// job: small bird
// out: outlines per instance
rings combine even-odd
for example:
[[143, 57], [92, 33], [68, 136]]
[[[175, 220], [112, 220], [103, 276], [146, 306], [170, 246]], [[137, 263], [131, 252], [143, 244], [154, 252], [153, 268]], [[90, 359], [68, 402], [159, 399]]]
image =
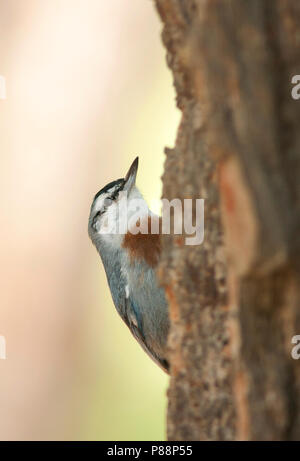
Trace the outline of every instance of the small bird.
[[[168, 309], [164, 290], [159, 284], [155, 270], [159, 260], [161, 247], [160, 233], [147, 233], [137, 232], [135, 226], [145, 223], [149, 225], [153, 216], [160, 219], [151, 212], [135, 183], [138, 169], [138, 156], [133, 162], [125, 177], [109, 183], [96, 194], [92, 203], [89, 219], [88, 229], [89, 235], [102, 260], [115, 307], [135, 338], [147, 353], [162, 369], [168, 373], [169, 369], [166, 350], [166, 346], [169, 327]], [[136, 203], [139, 203], [141, 210], [137, 220], [136, 215]]]

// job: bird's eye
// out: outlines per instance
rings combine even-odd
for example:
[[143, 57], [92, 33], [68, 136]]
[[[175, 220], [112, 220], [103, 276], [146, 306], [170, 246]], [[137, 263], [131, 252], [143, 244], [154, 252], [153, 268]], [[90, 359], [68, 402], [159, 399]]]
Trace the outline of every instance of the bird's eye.
[[113, 201], [113, 199], [109, 197], [108, 197], [106, 198], [105, 198], [104, 202], [104, 206], [107, 207], [111, 205]]

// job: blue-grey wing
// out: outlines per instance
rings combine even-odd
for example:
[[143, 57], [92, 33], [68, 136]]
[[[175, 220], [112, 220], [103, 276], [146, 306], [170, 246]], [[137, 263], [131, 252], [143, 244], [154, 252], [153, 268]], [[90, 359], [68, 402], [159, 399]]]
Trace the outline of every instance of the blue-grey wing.
[[160, 356], [158, 352], [154, 350], [155, 348], [151, 346], [150, 341], [148, 341], [145, 335], [143, 318], [139, 307], [130, 296], [129, 296], [124, 299], [125, 305], [124, 314], [125, 314], [123, 318], [133, 335], [145, 351], [164, 371], [169, 372], [169, 366], [168, 362], [165, 358]]
[[166, 371], [168, 370], [168, 364], [165, 353], [169, 324], [166, 300], [162, 288], [157, 286], [156, 277], [154, 271], [144, 264], [138, 263], [129, 266], [125, 262], [125, 267], [131, 267], [126, 272], [122, 271], [119, 257], [113, 259], [108, 255], [101, 254], [102, 256], [112, 297], [116, 308], [121, 317], [125, 322], [136, 339], [151, 358]]

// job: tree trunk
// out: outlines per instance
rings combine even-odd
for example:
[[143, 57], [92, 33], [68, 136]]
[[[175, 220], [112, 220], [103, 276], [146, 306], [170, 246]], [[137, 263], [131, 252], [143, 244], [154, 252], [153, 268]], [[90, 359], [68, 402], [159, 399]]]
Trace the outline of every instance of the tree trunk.
[[155, 0], [163, 25], [163, 41], [167, 49], [167, 61], [173, 73], [178, 107], [183, 111], [175, 149], [166, 149], [166, 160], [162, 194], [166, 198], [205, 198], [205, 241], [200, 246], [186, 246], [183, 238], [172, 234], [164, 243], [160, 274], [168, 296], [171, 324], [169, 343], [171, 370], [168, 415], [168, 439], [173, 440], [283, 440], [300, 439], [300, 364], [291, 357], [292, 337], [300, 333], [299, 235], [300, 207], [300, 102], [291, 97], [291, 78], [300, 72], [300, 1], [293, 0]]

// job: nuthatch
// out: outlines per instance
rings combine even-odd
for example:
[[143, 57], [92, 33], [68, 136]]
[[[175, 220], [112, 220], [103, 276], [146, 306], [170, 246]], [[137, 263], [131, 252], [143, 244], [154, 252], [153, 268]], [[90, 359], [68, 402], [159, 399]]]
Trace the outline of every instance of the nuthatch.
[[119, 179], [108, 184], [98, 192], [94, 198], [91, 208], [88, 228], [90, 237], [101, 257], [105, 270], [113, 301], [118, 312], [134, 336], [142, 347], [155, 362], [167, 372], [169, 367], [166, 355], [166, 347], [169, 325], [168, 310], [164, 290], [159, 284], [155, 270], [160, 256], [160, 233], [136, 233], [136, 203], [142, 204], [138, 220], [139, 223], [146, 219], [148, 224], [154, 215], [149, 209], [142, 195], [135, 185], [138, 166], [138, 156], [132, 164], [125, 178]]

